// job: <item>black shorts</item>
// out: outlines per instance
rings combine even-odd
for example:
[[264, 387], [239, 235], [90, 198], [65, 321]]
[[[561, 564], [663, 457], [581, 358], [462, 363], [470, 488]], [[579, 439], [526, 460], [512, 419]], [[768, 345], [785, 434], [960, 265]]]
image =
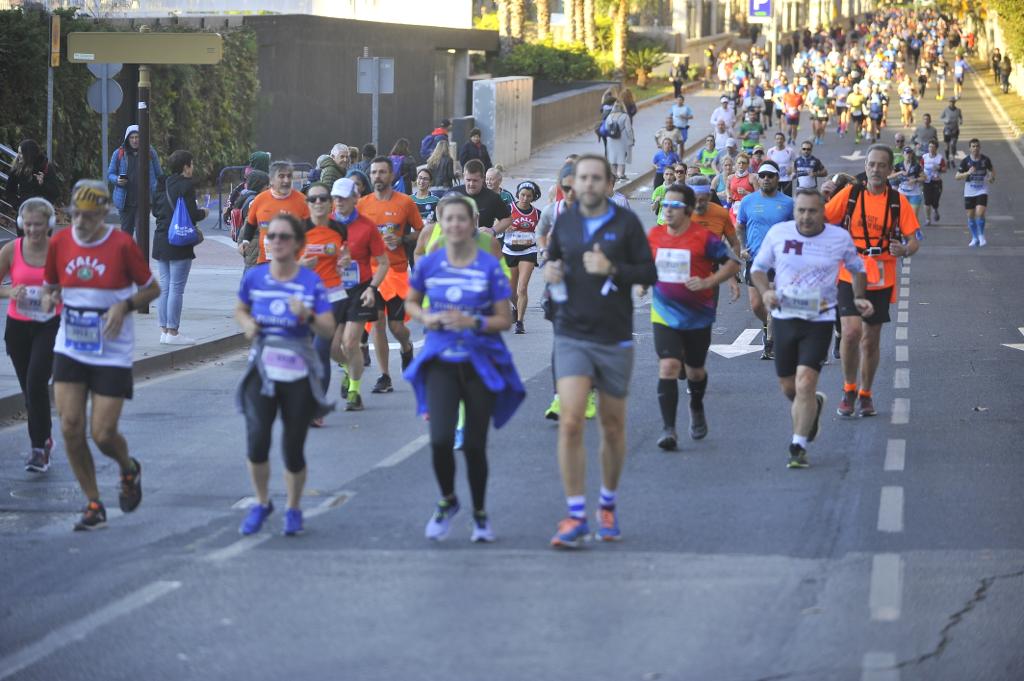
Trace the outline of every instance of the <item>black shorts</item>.
[[[752, 260], [748, 260], [744, 269], [744, 283], [749, 286], [753, 286], [751, 276]], [[769, 282], [773, 282], [775, 278], [775, 269], [769, 269], [767, 273]]]
[[798, 126], [800, 121], [800, 116], [793, 116], [785, 115], [787, 125], [792, 126]]
[[943, 188], [941, 180], [937, 180], [930, 182], [926, 182], [922, 185], [925, 206], [934, 207], [937, 211]]
[[983, 194], [978, 196], [968, 197], [964, 197], [964, 202], [965, 210], [972, 210], [979, 206], [983, 207], [987, 207], [988, 194]]
[[[891, 321], [889, 308], [893, 287], [888, 287], [881, 289], [867, 290], [865, 298], [872, 303], [875, 312], [869, 317], [864, 319], [865, 324], [880, 325]], [[841, 280], [837, 287], [837, 309], [840, 317], [861, 316], [854, 304], [854, 298], [852, 284]]]
[[53, 381], [66, 383], [85, 384], [89, 392], [98, 395], [115, 398], [132, 399], [133, 395], [133, 380], [132, 369], [128, 367], [102, 366], [86, 364], [66, 355], [58, 353], [54, 355], [53, 376]]
[[802, 365], [819, 372], [826, 359], [833, 335], [833, 322], [829, 321], [816, 322], [799, 319], [776, 319], [772, 319], [774, 359], [777, 376], [786, 377], [795, 375], [798, 366]]
[[683, 330], [675, 329], [659, 323], [653, 323], [653, 330], [654, 343], [657, 356], [661, 359], [677, 359], [692, 368], [703, 368], [705, 364], [711, 342], [711, 326], [698, 329]]
[[522, 262], [528, 262], [536, 266], [538, 263], [537, 252], [519, 255], [511, 255], [507, 253], [503, 254], [506, 265], [511, 269], [517, 268], [518, 264]]
[[959, 137], [959, 131], [953, 132], [944, 130], [943, 135], [943, 141], [947, 143], [954, 142], [958, 141]]
[[378, 292], [378, 309], [383, 309], [385, 312], [385, 318], [389, 321], [404, 321], [405, 317], [405, 300], [397, 296], [385, 301], [381, 298]]
[[334, 311], [336, 322], [340, 324], [345, 323], [362, 323], [376, 321], [379, 317], [378, 308], [383, 305], [383, 300], [379, 292], [376, 292], [377, 303], [371, 307], [363, 307], [361, 298], [369, 283], [357, 285], [346, 289], [347, 298], [335, 304]]

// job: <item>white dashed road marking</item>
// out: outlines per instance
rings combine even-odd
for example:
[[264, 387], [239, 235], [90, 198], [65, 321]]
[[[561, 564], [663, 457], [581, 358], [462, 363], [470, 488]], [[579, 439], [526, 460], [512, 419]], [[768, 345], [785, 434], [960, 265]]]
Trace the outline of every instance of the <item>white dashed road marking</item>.
[[904, 491], [902, 486], [884, 486], [881, 491], [877, 528], [879, 532], [897, 533], [903, 531], [903, 519]]
[[862, 666], [862, 672], [861, 681], [900, 681], [900, 672], [898, 668], [895, 668], [896, 662], [896, 657], [893, 653], [869, 652], [864, 655]]
[[902, 558], [897, 554], [876, 554], [873, 558], [870, 584], [869, 605], [872, 620], [890, 622], [899, 620], [901, 613], [903, 565]]
[[910, 385], [910, 368], [897, 368], [894, 373], [894, 388], [898, 390], [901, 389], [909, 389]]
[[897, 362], [905, 362], [909, 361], [909, 355], [908, 346], [904, 345], [899, 345], [895, 347], [895, 357]]
[[903, 471], [905, 464], [906, 440], [902, 439], [890, 439], [887, 443], [886, 454], [884, 468], [885, 471], [894, 472]]
[[891, 423], [895, 425], [904, 425], [909, 423], [910, 413], [910, 398], [895, 398], [893, 404]]

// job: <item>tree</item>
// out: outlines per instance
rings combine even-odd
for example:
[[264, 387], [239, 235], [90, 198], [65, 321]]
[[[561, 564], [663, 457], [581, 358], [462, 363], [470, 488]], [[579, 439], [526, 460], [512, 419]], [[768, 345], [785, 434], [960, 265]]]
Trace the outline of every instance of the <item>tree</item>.
[[583, 42], [585, 37], [584, 32], [584, 0], [573, 0], [574, 20], [575, 34], [573, 40], [576, 42]]
[[523, 40], [523, 27], [525, 11], [525, 0], [508, 0], [510, 16], [510, 35], [515, 40]]
[[583, 0], [583, 13], [584, 41], [588, 50], [595, 50], [597, 47], [595, 24], [595, 5], [594, 0]]
[[624, 71], [625, 67], [628, 32], [627, 18], [628, 19], [629, 4], [628, 0], [618, 0], [617, 7], [613, 4], [611, 8], [613, 15], [613, 65], [618, 69]]
[[497, 0], [498, 30], [499, 36], [503, 38], [509, 37], [510, 13], [509, 0]]
[[536, 0], [537, 24], [537, 35], [538, 39], [543, 40], [549, 36], [550, 32], [550, 9], [549, 0]]

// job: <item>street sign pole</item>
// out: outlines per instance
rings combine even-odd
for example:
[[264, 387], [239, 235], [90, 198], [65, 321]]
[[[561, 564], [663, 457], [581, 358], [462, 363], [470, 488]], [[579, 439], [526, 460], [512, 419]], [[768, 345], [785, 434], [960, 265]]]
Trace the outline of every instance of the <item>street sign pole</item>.
[[104, 174], [104, 165], [108, 159], [109, 137], [108, 138], [109, 106], [109, 101], [107, 88], [108, 84], [108, 71], [104, 64], [101, 80], [102, 93], [101, 98], [101, 137], [102, 151], [100, 159], [101, 164], [100, 168], [101, 178]]
[[371, 94], [371, 138], [374, 145], [379, 151], [379, 128], [380, 94], [394, 94], [394, 58], [368, 57], [368, 48], [364, 48], [364, 57], [357, 58], [357, 94]]
[[[53, 102], [54, 68], [59, 65], [60, 53], [60, 15], [50, 15], [50, 22], [51, 33], [50, 38], [50, 51], [47, 75], [47, 118], [46, 149], [47, 157], [51, 162], [53, 159]], [[46, 9], [49, 13], [49, 1]]]
[[371, 136], [373, 144], [377, 148], [379, 153], [381, 152], [379, 144], [379, 106], [380, 84], [380, 59], [377, 57], [373, 57], [373, 82], [374, 86], [372, 94], [372, 121]]
[[[140, 139], [138, 170], [136, 233], [139, 247], [148, 263], [150, 254], [149, 214], [150, 210], [150, 126], [149, 106], [150, 98], [150, 71], [147, 65], [139, 65], [138, 99], [138, 120]], [[150, 308], [146, 305], [139, 309], [140, 313], [148, 314]]]

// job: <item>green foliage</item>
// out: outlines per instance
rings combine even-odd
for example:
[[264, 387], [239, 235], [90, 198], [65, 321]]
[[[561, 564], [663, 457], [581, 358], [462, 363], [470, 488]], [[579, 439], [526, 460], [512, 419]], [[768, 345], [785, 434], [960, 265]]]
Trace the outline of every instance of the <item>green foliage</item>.
[[662, 47], [652, 45], [636, 50], [627, 51], [625, 66], [628, 73], [635, 74], [641, 72], [648, 74], [666, 62], [669, 59]]
[[537, 79], [561, 82], [596, 79], [600, 73], [596, 60], [582, 44], [555, 45], [550, 39], [539, 43], [523, 43], [515, 45], [507, 55], [494, 63], [493, 71], [496, 76], [509, 76], [513, 75], [532, 76]]
[[[201, 181], [211, 181], [220, 166], [244, 163], [252, 149], [258, 90], [256, 40], [254, 32], [244, 29], [224, 33], [224, 60], [215, 66], [152, 66], [151, 112], [152, 142], [163, 162], [178, 147], [193, 151], [197, 177]], [[22, 139], [31, 138], [45, 146], [46, 132], [46, 84], [49, 47], [49, 21], [44, 11], [27, 9], [0, 12], [0, 142], [15, 149]], [[54, 141], [53, 160], [65, 190], [79, 177], [100, 177], [109, 159], [100, 159], [100, 116], [87, 107], [86, 90], [95, 79], [84, 64], [71, 64], [64, 59], [54, 71]], [[75, 10], [60, 10], [62, 36], [70, 32], [124, 29], [77, 15]], [[111, 130], [111, 149], [120, 141], [120, 130]], [[155, 27], [159, 30], [186, 30], [182, 28]], [[130, 68], [121, 74], [134, 73]]]
[[1004, 52], [1010, 54], [1016, 61], [1020, 61], [1024, 56], [1024, 5], [1017, 0], [989, 0], [990, 7], [998, 12], [998, 21], [1005, 35], [1006, 41]]
[[499, 25], [498, 16], [496, 12], [483, 12], [481, 16], [475, 17], [473, 22], [474, 28], [482, 30], [489, 30], [498, 31]]

